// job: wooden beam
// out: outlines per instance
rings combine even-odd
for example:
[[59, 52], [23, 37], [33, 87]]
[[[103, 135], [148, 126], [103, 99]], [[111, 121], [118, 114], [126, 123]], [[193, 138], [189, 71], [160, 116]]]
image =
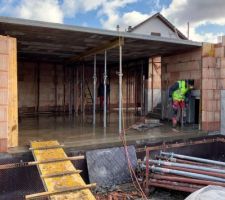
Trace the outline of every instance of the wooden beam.
[[72, 192], [81, 190], [88, 189], [96, 187], [96, 183], [91, 183], [93, 184], [83, 185], [85, 186], [72, 187], [61, 189], [54, 191], [43, 192], [34, 194], [28, 195], [25, 196], [25, 199], [35, 199], [45, 197], [47, 197], [51, 195], [55, 195], [59, 194]]
[[67, 171], [59, 173], [49, 174], [47, 174], [41, 175], [41, 178], [51, 178], [61, 176], [71, 175], [74, 174], [78, 174], [82, 172], [82, 170], [76, 170], [72, 171]]
[[72, 57], [69, 60], [70, 62], [79, 61], [86, 57], [94, 55], [104, 51], [104, 50], [108, 50], [116, 47], [120, 45], [124, 45], [124, 38], [121, 38], [114, 40], [99, 47], [93, 48], [85, 52], [80, 54], [80, 55]]
[[85, 157], [81, 155], [82, 156], [77, 156], [64, 158], [60, 159], [53, 159], [41, 161], [36, 161], [24, 162], [14, 163], [4, 164], [0, 165], [0, 170], [16, 168], [21, 167], [26, 167], [42, 164], [52, 163], [57, 162], [72, 161], [85, 159]]
[[29, 148], [29, 150], [45, 150], [49, 149], [62, 148], [65, 146], [63, 144], [61, 145], [48, 146], [44, 147], [34, 148]]

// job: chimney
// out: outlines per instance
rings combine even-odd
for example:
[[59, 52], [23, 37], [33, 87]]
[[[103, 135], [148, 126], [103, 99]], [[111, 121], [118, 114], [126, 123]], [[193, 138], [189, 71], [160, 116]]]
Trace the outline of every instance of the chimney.
[[131, 32], [132, 28], [132, 26], [128, 26], [128, 32]]

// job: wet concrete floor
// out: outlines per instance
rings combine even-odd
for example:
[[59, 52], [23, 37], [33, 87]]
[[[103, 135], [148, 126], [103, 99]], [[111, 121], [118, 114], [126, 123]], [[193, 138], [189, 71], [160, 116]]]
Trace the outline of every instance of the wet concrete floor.
[[[93, 127], [92, 122], [92, 117], [91, 115], [68, 117], [70, 116], [42, 116], [30, 118], [24, 118], [20, 119], [19, 128], [19, 146], [22, 147], [29, 145], [30, 141], [35, 140], [57, 140], [61, 143], [68, 147], [76, 147], [77, 149], [96, 148], [103, 148], [112, 146], [121, 145], [120, 138], [118, 132], [118, 113], [112, 113], [108, 114], [107, 123], [107, 128], [103, 128], [103, 115], [97, 114], [96, 120], [97, 122], [95, 127]], [[131, 129], [127, 130], [126, 133], [127, 137], [126, 138], [129, 144], [134, 144], [139, 145], [150, 142], [154, 141], [170, 140], [184, 138], [197, 137], [207, 134], [199, 131], [195, 128], [188, 128], [177, 131], [173, 131], [169, 123], [164, 123], [164, 125], [160, 127], [156, 127], [142, 132]], [[135, 116], [133, 112], [128, 113], [124, 114], [124, 124], [125, 128], [129, 127], [135, 123], [144, 119], [139, 116]]]

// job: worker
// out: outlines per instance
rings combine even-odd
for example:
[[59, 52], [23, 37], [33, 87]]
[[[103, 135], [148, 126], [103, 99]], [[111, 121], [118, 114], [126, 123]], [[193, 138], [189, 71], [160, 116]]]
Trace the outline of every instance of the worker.
[[189, 100], [191, 96], [191, 91], [194, 87], [194, 80], [180, 80], [178, 81], [170, 87], [169, 92], [169, 96], [170, 100], [172, 97], [172, 104], [173, 112], [172, 123], [173, 127], [176, 127], [179, 120], [183, 126], [183, 113], [184, 109], [188, 107]]
[[[100, 102], [100, 110], [103, 110], [104, 106], [104, 85], [101, 81], [98, 88], [98, 95]], [[109, 101], [110, 87], [109, 83], [106, 83], [106, 102], [108, 108], [109, 106]]]
[[103, 110], [104, 96], [104, 85], [101, 81], [98, 88], [98, 95], [100, 103], [100, 110]]

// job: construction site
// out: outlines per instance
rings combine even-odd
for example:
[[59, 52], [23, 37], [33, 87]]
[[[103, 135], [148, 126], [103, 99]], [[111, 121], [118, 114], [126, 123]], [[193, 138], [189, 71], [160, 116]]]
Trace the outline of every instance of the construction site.
[[[127, 31], [121, 31], [119, 25], [115, 31], [6, 17], [0, 17], [0, 199], [78, 199], [116, 200], [121, 199], [185, 199], [190, 194], [209, 185], [225, 187], [225, 139], [224, 135], [225, 105], [225, 37], [219, 38], [218, 43], [201, 43], [190, 40], [164, 17], [158, 13], [134, 27], [129, 27]], [[171, 86], [179, 80], [191, 80], [193, 84], [189, 101], [185, 108], [185, 121], [182, 112], [180, 124], [176, 128], [172, 127], [173, 115], [173, 107], [169, 93]], [[129, 185], [123, 189], [124, 183]]]

